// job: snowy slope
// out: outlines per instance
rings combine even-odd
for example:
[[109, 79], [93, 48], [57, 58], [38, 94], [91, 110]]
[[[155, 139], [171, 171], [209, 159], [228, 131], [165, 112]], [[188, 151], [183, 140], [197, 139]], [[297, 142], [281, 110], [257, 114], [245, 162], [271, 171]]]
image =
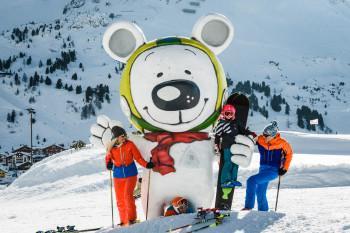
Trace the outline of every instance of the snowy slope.
[[[302, 134], [294, 132], [282, 132], [286, 139], [290, 141], [295, 154], [288, 174], [282, 177], [278, 208], [277, 212], [273, 212], [275, 205], [277, 181], [271, 182], [267, 192], [270, 208], [270, 212], [259, 212], [255, 210], [246, 212], [238, 211], [244, 206], [245, 190], [245, 182], [249, 176], [257, 173], [259, 157], [255, 152], [251, 166], [246, 169], [240, 168], [238, 179], [243, 183], [243, 188], [236, 189], [231, 217], [224, 219], [224, 223], [216, 228], [208, 229], [202, 232], [320, 232], [350, 232], [349, 216], [350, 206], [349, 196], [350, 188], [350, 135], [322, 135]], [[134, 226], [117, 229], [111, 229], [111, 211], [109, 173], [104, 167], [104, 150], [89, 146], [77, 151], [66, 151], [48, 158], [34, 165], [29, 171], [19, 178], [9, 187], [0, 189], [0, 201], [1, 205], [0, 226], [1, 232], [8, 233], [32, 233], [38, 230], [56, 229], [56, 226], [76, 225], [78, 229], [105, 227], [98, 232], [118, 233], [123, 232], [130, 233], [147, 232], [151, 233], [164, 232], [168, 229], [191, 223], [195, 214], [167, 217], [162, 217], [141, 223]], [[136, 200], [138, 219], [145, 220], [140, 201]], [[114, 207], [115, 225], [119, 222], [117, 208]], [[216, 175], [219, 170], [216, 161], [212, 166]], [[322, 145], [329, 150], [311, 150]], [[144, 168], [139, 168], [140, 174]]]
[[[0, 59], [5, 60], [22, 52], [27, 55], [23, 58], [18, 58], [11, 66], [10, 70], [19, 74], [20, 80], [25, 73], [29, 78], [36, 72], [45, 78], [46, 60], [60, 57], [60, 52], [74, 49], [77, 54], [77, 62], [69, 63], [67, 72], [57, 71], [49, 75], [53, 82], [51, 86], [41, 84], [32, 90], [25, 87], [23, 80], [21, 86], [11, 85], [14, 77], [0, 77], [0, 146], [3, 151], [8, 151], [22, 144], [30, 144], [30, 134], [29, 115], [25, 109], [32, 107], [36, 110], [36, 123], [33, 129], [34, 145], [42, 147], [57, 143], [64, 143], [67, 148], [74, 139], [88, 141], [90, 125], [95, 122], [95, 117], [81, 120], [80, 114], [84, 103], [85, 94], [76, 95], [75, 91], [59, 90], [54, 87], [58, 79], [74, 87], [81, 85], [84, 91], [89, 86], [94, 87], [99, 84], [109, 85], [111, 103], [103, 102], [101, 110], [95, 107], [96, 115], [104, 114], [114, 119], [121, 120], [130, 132], [134, 131], [121, 112], [119, 104], [119, 87], [120, 73], [115, 73], [115, 68], [119, 65], [104, 52], [101, 43], [103, 33], [108, 25], [117, 20], [128, 20], [137, 23], [143, 30], [148, 41], [172, 35], [190, 36], [193, 25], [201, 16], [209, 12], [215, 12], [223, 14], [231, 20], [235, 28], [235, 37], [229, 48], [218, 56], [226, 72], [236, 85], [238, 81], [264, 82], [271, 86], [271, 94], [282, 94], [291, 108], [290, 117], [284, 114], [284, 104], [281, 112], [274, 112], [268, 105], [269, 115], [268, 120], [256, 111], [247, 123], [257, 131], [273, 119], [280, 121], [280, 129], [306, 132], [297, 126], [296, 109], [304, 105], [322, 114], [326, 125], [335, 133], [350, 133], [350, 114], [349, 97], [350, 49], [348, 45], [350, 40], [350, 2], [346, 0], [312, 0], [307, 2], [290, 0], [281, 2], [276, 0], [268, 1], [223, 1], [219, 4], [212, 0], [193, 1], [181, 0], [150, 0], [146, 1], [128, 0], [109, 1], [105, 0], [77, 0], [53, 1], [20, 0], [16, 1], [3, 1], [0, 5]], [[17, 43], [11, 39], [12, 29], [17, 28], [23, 31], [25, 27], [29, 27], [29, 37], [23, 42]], [[15, 124], [9, 124], [6, 120], [7, 114], [16, 111], [17, 117]], [[31, 30], [35, 29], [47, 24], [46, 31], [36, 36], [31, 36]], [[259, 100], [259, 105], [262, 106], [270, 100], [261, 94], [256, 93]], [[68, 42], [68, 36], [74, 43], [74, 47], [62, 49], [63, 44]], [[33, 62], [29, 65], [24, 64], [30, 55]], [[78, 81], [70, 79], [74, 73], [78, 73]], [[29, 97], [34, 97], [37, 102], [29, 104]], [[195, 13], [185, 13], [184, 10], [195, 10]], [[44, 67], [38, 68], [40, 60], [44, 63]], [[84, 67], [84, 71], [78, 67], [81, 62]], [[59, 25], [59, 30], [54, 29], [55, 25]], [[52, 30], [48, 30], [49, 25], [53, 26]], [[110, 73], [112, 78], [107, 78]]]

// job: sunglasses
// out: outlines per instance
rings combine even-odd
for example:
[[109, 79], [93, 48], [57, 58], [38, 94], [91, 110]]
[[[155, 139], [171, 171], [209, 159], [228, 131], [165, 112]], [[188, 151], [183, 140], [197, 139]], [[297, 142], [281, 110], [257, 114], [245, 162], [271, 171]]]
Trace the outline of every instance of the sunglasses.
[[263, 137], [267, 137], [271, 135], [265, 134], [263, 134]]
[[234, 115], [234, 113], [229, 111], [227, 111], [223, 114], [225, 114], [225, 116], [229, 116]]
[[119, 137], [125, 138], [127, 136], [125, 135], [120, 135]]

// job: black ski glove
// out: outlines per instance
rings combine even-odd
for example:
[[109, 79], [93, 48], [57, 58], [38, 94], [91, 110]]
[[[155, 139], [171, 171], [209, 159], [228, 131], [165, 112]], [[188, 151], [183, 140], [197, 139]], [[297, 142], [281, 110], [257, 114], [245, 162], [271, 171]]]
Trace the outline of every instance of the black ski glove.
[[148, 162], [146, 166], [147, 169], [151, 169], [155, 166], [154, 165], [153, 161], [149, 162]]
[[113, 162], [112, 164], [111, 159], [109, 159], [109, 162], [107, 164], [107, 168], [108, 170], [112, 170], [113, 168]]
[[278, 170], [278, 174], [282, 176], [287, 173], [287, 170], [283, 168], [279, 168]]

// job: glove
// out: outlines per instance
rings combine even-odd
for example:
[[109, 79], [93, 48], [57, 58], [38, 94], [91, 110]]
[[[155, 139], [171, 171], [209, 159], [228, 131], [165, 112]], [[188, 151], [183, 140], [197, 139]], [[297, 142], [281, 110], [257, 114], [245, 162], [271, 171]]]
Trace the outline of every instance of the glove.
[[278, 169], [278, 173], [281, 177], [282, 176], [287, 173], [287, 170], [284, 168], [280, 168]]
[[111, 159], [109, 159], [109, 162], [107, 164], [107, 168], [108, 170], [112, 170], [113, 168], [113, 162], [112, 164]]
[[231, 161], [236, 164], [240, 166], [245, 168], [249, 166], [252, 159], [253, 154], [254, 150], [254, 141], [250, 138], [248, 138], [253, 136], [251, 134], [247, 137], [243, 135], [237, 135], [235, 138], [236, 143], [231, 146], [230, 151], [233, 156], [231, 157]]
[[253, 137], [254, 138], [257, 136], [255, 132], [251, 132], [253, 133], [251, 134]]
[[146, 166], [147, 169], [151, 169], [155, 166], [154, 165], [153, 161], [149, 162], [148, 162]]
[[215, 144], [215, 152], [216, 154], [220, 154], [221, 150], [219, 146], [219, 144]]

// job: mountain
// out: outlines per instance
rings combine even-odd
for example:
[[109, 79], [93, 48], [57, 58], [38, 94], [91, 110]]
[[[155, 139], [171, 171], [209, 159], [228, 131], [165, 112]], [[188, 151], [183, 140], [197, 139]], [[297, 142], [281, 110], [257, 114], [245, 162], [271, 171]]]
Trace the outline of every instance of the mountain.
[[[52, 156], [37, 163], [8, 187], [0, 186], [0, 200], [2, 213], [0, 217], [0, 226], [1, 232], [10, 233], [14, 232], [29, 233], [54, 229], [59, 226], [75, 225], [77, 229], [104, 227], [100, 232], [118, 233], [122, 232], [131, 233], [147, 232], [152, 233], [165, 232], [169, 229], [192, 223], [196, 214], [190, 214], [157, 218], [146, 222], [142, 209], [141, 198], [136, 200], [138, 218], [144, 221], [133, 226], [116, 229], [111, 229], [111, 194], [109, 173], [104, 166], [105, 150], [89, 146], [80, 150], [68, 150]], [[243, 184], [243, 188], [236, 188], [232, 205], [231, 216], [223, 219], [223, 224], [202, 232], [221, 232], [225, 233], [238, 232], [320, 232], [347, 232], [350, 228], [348, 211], [350, 207], [349, 195], [350, 187], [350, 159], [348, 147], [350, 140], [350, 136], [332, 135], [318, 135], [290, 132], [282, 132], [283, 136], [291, 143], [294, 153], [289, 172], [281, 178], [277, 212], [274, 211], [275, 207], [278, 180], [271, 181], [267, 190], [270, 211], [266, 212], [256, 211], [257, 207], [251, 211], [239, 211], [244, 207], [246, 180], [252, 175], [258, 172], [259, 161], [260, 157], [258, 153], [254, 154], [251, 165], [247, 168], [240, 168], [238, 178]], [[119, 216], [116, 206], [115, 195], [113, 190], [114, 224], [119, 223]], [[213, 163], [214, 178], [217, 179], [218, 165]], [[198, 228], [193, 227], [180, 232], [185, 232]], [[144, 172], [143, 168], [139, 167], [139, 173]], [[214, 203], [210, 206], [204, 208], [214, 207]]]
[[[350, 64], [350, 30], [349, 1], [343, 0], [316, 1], [312, 0], [307, 2], [290, 0], [262, 2], [257, 0], [247, 2], [242, 0], [235, 1], [183, 0], [150, 0], [146, 1], [128, 0], [107, 1], [103, 0], [75, 0], [53, 1], [18, 0], [1, 3], [0, 27], [0, 71], [3, 75], [0, 79], [0, 145], [2, 151], [8, 151], [22, 144], [30, 145], [30, 117], [26, 109], [31, 108], [35, 110], [33, 129], [33, 145], [39, 147], [63, 143], [66, 148], [75, 140], [88, 141], [90, 126], [96, 122], [96, 116], [102, 114], [114, 119], [122, 121], [128, 132], [136, 131], [125, 118], [119, 106], [119, 83], [123, 64], [113, 61], [102, 48], [102, 36], [108, 25], [117, 20], [126, 20], [134, 22], [141, 27], [148, 41], [173, 35], [190, 36], [194, 23], [203, 15], [210, 12], [220, 13], [228, 17], [234, 25], [235, 35], [231, 45], [218, 56], [224, 67], [230, 86], [230, 92], [234, 89], [245, 93], [250, 97], [253, 108], [248, 124], [253, 131], [260, 132], [264, 126], [272, 120], [280, 121], [280, 130], [292, 130], [301, 132], [350, 134], [349, 82]], [[307, 123], [314, 118], [321, 118], [324, 124], [315, 127]], [[263, 86], [270, 89], [269, 96]]]

